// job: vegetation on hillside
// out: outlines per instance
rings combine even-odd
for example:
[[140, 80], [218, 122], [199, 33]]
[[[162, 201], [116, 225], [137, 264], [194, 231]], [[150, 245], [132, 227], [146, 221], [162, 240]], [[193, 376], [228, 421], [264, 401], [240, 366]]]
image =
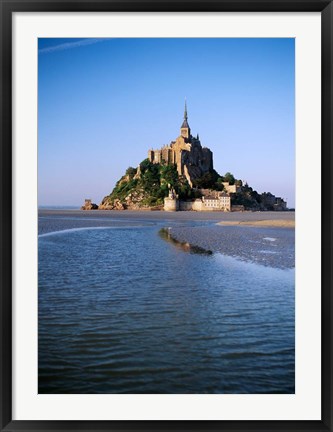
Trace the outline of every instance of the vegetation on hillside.
[[259, 209], [262, 200], [260, 194], [256, 191], [249, 187], [247, 183], [246, 184], [242, 186], [240, 192], [237, 193], [232, 195], [231, 200], [232, 205], [243, 205], [245, 209]]
[[223, 190], [223, 187], [224, 177], [220, 176], [215, 170], [212, 170], [212, 171], [205, 174], [201, 177], [193, 180], [193, 186], [194, 188], [205, 189], [209, 189], [221, 191]]
[[147, 207], [163, 205], [164, 199], [169, 193], [169, 186], [174, 189], [176, 194], [182, 199], [196, 198], [197, 194], [190, 186], [186, 178], [179, 176], [175, 165], [155, 164], [146, 159], [140, 163], [138, 170], [132, 167], [127, 168], [125, 175], [117, 182], [115, 187], [110, 195], [104, 198], [103, 203], [111, 203], [117, 200], [126, 203], [136, 204], [140, 207]]
[[248, 209], [256, 209], [260, 208], [261, 200], [261, 196], [249, 186], [247, 184], [243, 185], [241, 180], [237, 180], [229, 171], [223, 177], [214, 170], [193, 181], [193, 187], [192, 189], [184, 176], [179, 176], [177, 170], [176, 165], [163, 163], [159, 164], [154, 164], [145, 158], [140, 164], [138, 169], [131, 167], [127, 169], [125, 174], [117, 183], [111, 194], [105, 197], [102, 202], [103, 205], [113, 205], [117, 202], [125, 208], [135, 207], [139, 208], [148, 207], [162, 206], [164, 202], [164, 198], [168, 196], [169, 192], [169, 187], [173, 189], [180, 199], [185, 200], [201, 197], [200, 189], [210, 189], [218, 191], [223, 191], [224, 187], [222, 182], [227, 182], [232, 185], [235, 184], [240, 187], [240, 191], [232, 195], [232, 204], [237, 205], [242, 205]]

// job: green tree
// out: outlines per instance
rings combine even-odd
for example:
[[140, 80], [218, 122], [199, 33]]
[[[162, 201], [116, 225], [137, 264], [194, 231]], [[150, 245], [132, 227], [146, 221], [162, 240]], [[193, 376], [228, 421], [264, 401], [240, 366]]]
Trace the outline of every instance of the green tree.
[[179, 180], [178, 179], [178, 174], [177, 170], [176, 165], [172, 164], [168, 165], [162, 165], [160, 166], [161, 184], [165, 184], [163, 183], [170, 184], [174, 189], [177, 185]]
[[131, 180], [135, 175], [137, 171], [137, 169], [132, 167], [128, 167], [126, 171], [126, 175], [128, 175]]
[[154, 164], [147, 158], [148, 159], [143, 160], [140, 164], [141, 175], [143, 175], [144, 174], [146, 170], [150, 169]]
[[224, 189], [224, 184], [223, 186], [224, 178], [222, 177], [218, 177], [218, 178], [215, 184], [215, 189], [219, 191], [223, 191]]
[[225, 182], [229, 182], [230, 185], [234, 185], [235, 183], [235, 177], [229, 172], [227, 172], [224, 176], [224, 180]]

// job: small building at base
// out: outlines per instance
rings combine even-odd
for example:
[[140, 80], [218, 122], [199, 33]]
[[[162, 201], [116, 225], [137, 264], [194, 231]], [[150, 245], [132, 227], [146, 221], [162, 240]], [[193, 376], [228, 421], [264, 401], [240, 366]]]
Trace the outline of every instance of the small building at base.
[[167, 211], [215, 211], [231, 211], [231, 197], [227, 194], [223, 192], [217, 192], [213, 195], [207, 195], [192, 201], [185, 201], [179, 200], [177, 196], [170, 192], [168, 197], [164, 199], [164, 210]]

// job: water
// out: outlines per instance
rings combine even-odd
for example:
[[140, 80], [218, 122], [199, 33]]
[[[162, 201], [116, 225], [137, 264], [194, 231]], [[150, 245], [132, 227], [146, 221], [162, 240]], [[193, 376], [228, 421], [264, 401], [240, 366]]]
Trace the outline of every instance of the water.
[[[39, 393], [290, 393], [294, 393], [294, 269], [256, 264], [254, 260], [241, 260], [219, 253], [197, 253], [183, 244], [171, 241], [160, 235], [160, 228], [170, 226], [170, 221], [162, 220], [154, 221], [145, 218], [127, 223], [112, 220], [112, 225], [47, 233], [39, 237]], [[285, 230], [261, 230], [262, 238], [275, 238], [274, 242], [263, 240], [268, 248], [272, 242], [279, 244], [279, 238], [284, 236]], [[193, 226], [199, 229], [210, 226], [212, 222], [202, 223], [173, 221], [174, 228]], [[55, 223], [50, 217], [49, 224]]]

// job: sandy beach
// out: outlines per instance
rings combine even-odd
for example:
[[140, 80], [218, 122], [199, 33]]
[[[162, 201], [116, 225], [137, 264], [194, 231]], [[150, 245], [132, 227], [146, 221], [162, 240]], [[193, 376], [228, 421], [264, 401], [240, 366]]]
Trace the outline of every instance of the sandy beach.
[[288, 228], [295, 228], [295, 220], [277, 219], [274, 219], [270, 220], [259, 220], [237, 221], [222, 221], [218, 223], [218, 225], [229, 226], [235, 226], [239, 225], [242, 226], [263, 227], [267, 227]]

